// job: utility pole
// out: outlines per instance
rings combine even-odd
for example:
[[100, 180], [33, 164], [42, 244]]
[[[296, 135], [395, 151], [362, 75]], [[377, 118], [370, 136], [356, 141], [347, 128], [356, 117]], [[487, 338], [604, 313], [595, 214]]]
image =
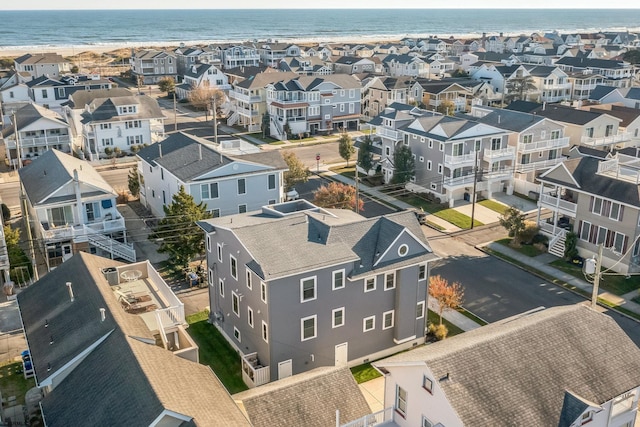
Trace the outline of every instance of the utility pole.
[[176, 93], [174, 89], [173, 96], [173, 101], [174, 119], [174, 131], [178, 132], [177, 131], [178, 129], [177, 120], [177, 112], [176, 97]]
[[21, 201], [21, 208], [23, 211], [23, 217], [25, 220], [25, 228], [26, 228], [29, 245], [31, 261], [32, 265], [33, 273], [35, 281], [39, 281], [39, 276], [37, 268], [37, 264], [35, 254], [34, 243], [31, 231], [31, 224], [28, 207], [26, 201], [26, 196], [24, 190], [24, 188], [21, 183], [21, 191], [20, 195]]
[[603, 254], [603, 244], [598, 244], [598, 255], [596, 261], [595, 267], [593, 288], [592, 293], [591, 304], [591, 308], [595, 309], [597, 305], [598, 292], [599, 288], [599, 284], [601, 276], [601, 266]]
[[479, 149], [475, 152], [474, 175], [473, 188], [471, 198], [472, 207], [471, 216], [471, 224], [470, 229], [474, 229], [475, 200], [476, 201], [477, 178], [478, 166], [478, 162], [479, 154], [480, 150]]
[[356, 203], [355, 205], [356, 211], [359, 215], [359, 185], [358, 166], [356, 161], [355, 172], [355, 191], [356, 189], [355, 198]]

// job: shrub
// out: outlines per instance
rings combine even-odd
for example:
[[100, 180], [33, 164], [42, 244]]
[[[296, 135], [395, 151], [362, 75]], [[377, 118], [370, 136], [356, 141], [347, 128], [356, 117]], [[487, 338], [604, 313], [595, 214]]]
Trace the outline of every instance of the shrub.
[[548, 238], [546, 235], [542, 234], [537, 234], [533, 237], [532, 242], [534, 244], [541, 244], [546, 245], [548, 242]]
[[434, 334], [437, 340], [439, 341], [443, 340], [447, 337], [448, 333], [448, 329], [447, 329], [446, 325], [443, 324], [435, 326], [434, 330]]
[[539, 233], [539, 228], [535, 221], [524, 221], [524, 229], [519, 234], [519, 238], [522, 243], [528, 244], [532, 243], [533, 239]]
[[112, 153], [113, 155], [113, 150], [109, 147], [105, 147], [104, 152], [106, 156], [111, 157]]

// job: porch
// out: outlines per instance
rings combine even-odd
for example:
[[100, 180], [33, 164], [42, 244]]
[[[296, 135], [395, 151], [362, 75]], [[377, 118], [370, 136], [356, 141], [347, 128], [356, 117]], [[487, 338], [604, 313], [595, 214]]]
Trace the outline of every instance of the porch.
[[241, 363], [243, 380], [248, 387], [253, 388], [270, 382], [270, 370], [269, 366], [262, 366], [258, 357], [257, 351], [241, 356]]

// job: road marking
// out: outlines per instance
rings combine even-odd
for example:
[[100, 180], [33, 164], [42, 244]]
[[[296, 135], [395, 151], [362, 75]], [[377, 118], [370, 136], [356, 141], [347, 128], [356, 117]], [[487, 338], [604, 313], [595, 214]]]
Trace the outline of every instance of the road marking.
[[495, 294], [491, 294], [497, 298], [501, 298], [502, 297], [498, 294], [497, 294], [493, 293]]

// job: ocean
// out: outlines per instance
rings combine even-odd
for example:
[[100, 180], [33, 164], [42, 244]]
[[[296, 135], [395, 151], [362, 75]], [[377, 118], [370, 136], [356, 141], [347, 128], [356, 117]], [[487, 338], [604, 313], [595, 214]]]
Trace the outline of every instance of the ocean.
[[270, 9], [266, 10], [84, 10], [62, 11], [0, 11], [1, 30], [0, 35], [0, 49], [47, 47], [124, 46], [192, 44], [272, 39], [284, 42], [366, 40], [395, 40], [403, 37], [454, 36], [478, 36], [485, 32], [489, 34], [503, 33], [510, 35], [550, 32], [556, 30], [560, 32], [591, 32], [608, 30], [640, 32], [640, 9], [585, 10], [567, 9], [361, 9], [311, 9], [299, 10]]

